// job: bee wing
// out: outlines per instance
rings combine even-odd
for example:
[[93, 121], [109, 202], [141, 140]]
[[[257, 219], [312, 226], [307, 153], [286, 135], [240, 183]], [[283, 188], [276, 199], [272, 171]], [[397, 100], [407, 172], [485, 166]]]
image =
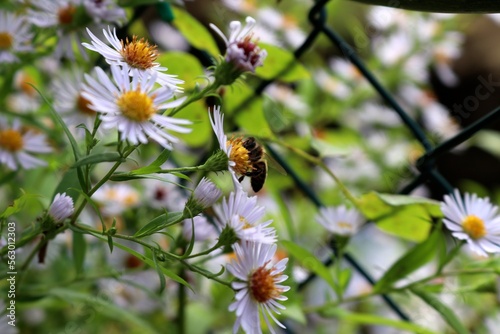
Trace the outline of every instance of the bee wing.
[[287, 175], [287, 173], [283, 167], [271, 156], [265, 152], [264, 151], [265, 158], [267, 161], [269, 166], [276, 170], [278, 172], [283, 175]]

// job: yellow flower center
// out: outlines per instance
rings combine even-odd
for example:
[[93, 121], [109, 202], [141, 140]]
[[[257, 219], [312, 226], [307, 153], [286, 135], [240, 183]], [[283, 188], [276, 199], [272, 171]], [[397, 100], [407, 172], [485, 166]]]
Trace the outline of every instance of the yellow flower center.
[[156, 112], [156, 110], [153, 104], [153, 98], [142, 92], [139, 89], [135, 91], [129, 91], [120, 96], [117, 102], [117, 104], [121, 112], [128, 118], [132, 120], [137, 122], [141, 122], [149, 120]]
[[157, 45], [150, 45], [149, 42], [142, 38], [138, 40], [137, 36], [133, 36], [133, 40], [129, 42], [128, 37], [125, 43], [121, 40], [122, 46], [121, 54], [129, 66], [143, 70], [148, 69], [156, 65], [155, 62], [158, 56]]
[[127, 206], [132, 206], [136, 204], [137, 204], [138, 200], [138, 195], [134, 193], [129, 193], [131, 194], [126, 195], [124, 199], [123, 198], [123, 203]]
[[469, 215], [464, 219], [462, 223], [462, 227], [467, 234], [473, 239], [476, 240], [481, 238], [485, 236], [486, 234], [486, 230], [484, 222], [482, 219], [474, 215]]
[[0, 133], [0, 147], [7, 150], [7, 151], [14, 152], [21, 150], [23, 146], [23, 140], [22, 136], [20, 132], [12, 129], [7, 129], [5, 130], [1, 130]]
[[32, 86], [36, 86], [36, 81], [30, 76], [26, 74], [22, 74], [19, 85], [20, 90], [21, 90], [26, 94], [33, 97], [37, 95], [38, 93], [34, 87]]
[[13, 44], [13, 37], [10, 33], [6, 32], [0, 32], [0, 50], [6, 50], [11, 48]]
[[253, 227], [253, 225], [249, 224], [247, 220], [242, 216], [240, 216], [240, 222], [243, 222], [244, 226], [243, 224], [243, 229], [245, 229]]
[[97, 113], [92, 109], [90, 107], [90, 101], [81, 95], [79, 95], [77, 99], [76, 105], [79, 112], [86, 115], [91, 116], [95, 115]]
[[337, 223], [338, 227], [343, 228], [341, 229], [352, 230], [352, 224], [345, 222], [342, 221]]
[[243, 145], [243, 138], [233, 138], [227, 141], [226, 146], [232, 145], [231, 151], [230, 153], [229, 160], [235, 163], [234, 169], [237, 174], [242, 175], [252, 170], [252, 165], [249, 159], [249, 153], [247, 149]]
[[58, 19], [60, 24], [63, 25], [68, 25], [72, 23], [73, 21], [74, 15], [76, 11], [76, 7], [72, 5], [70, 5], [67, 7], [59, 9], [58, 14]]
[[255, 300], [260, 303], [264, 303], [270, 299], [278, 297], [281, 291], [281, 290], [277, 288], [274, 281], [274, 277], [271, 273], [272, 269], [266, 269], [264, 264], [252, 273], [249, 279], [249, 289], [251, 297]]

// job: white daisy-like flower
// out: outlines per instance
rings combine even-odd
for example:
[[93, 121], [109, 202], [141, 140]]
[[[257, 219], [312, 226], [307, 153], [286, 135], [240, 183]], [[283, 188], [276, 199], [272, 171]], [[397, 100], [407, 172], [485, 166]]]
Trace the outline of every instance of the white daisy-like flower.
[[93, 194], [92, 199], [101, 205], [101, 212], [107, 217], [119, 215], [129, 208], [132, 208], [140, 204], [140, 195], [138, 191], [129, 185], [123, 184], [113, 185], [105, 184]]
[[57, 46], [54, 55], [56, 58], [65, 57], [72, 59], [74, 58], [73, 41], [76, 41], [80, 54], [85, 55], [85, 51], [81, 46], [80, 35], [78, 31], [73, 28], [78, 10], [82, 0], [39, 0], [31, 3], [35, 10], [32, 9], [28, 10], [28, 16], [31, 22], [38, 27], [47, 28], [56, 28], [58, 39]]
[[260, 222], [266, 213], [264, 207], [257, 205], [257, 196], [250, 197], [242, 190], [239, 188], [235, 191], [230, 193], [229, 198], [224, 198], [221, 204], [214, 206], [214, 210], [216, 214], [217, 218], [216, 222], [221, 231], [225, 228], [231, 229], [239, 240], [256, 242], [270, 244], [276, 242], [277, 238], [275, 229], [269, 226], [274, 221], [270, 220]]
[[66, 193], [57, 193], [50, 207], [48, 212], [51, 217], [57, 222], [61, 222], [72, 215], [74, 211], [74, 206], [73, 201], [71, 197], [66, 195]]
[[174, 97], [174, 91], [166, 86], [154, 88], [157, 73], [153, 72], [151, 76], [129, 76], [127, 68], [116, 65], [111, 65], [111, 70], [114, 82], [107, 76], [101, 68], [97, 67], [95, 69], [97, 80], [89, 75], [85, 75], [86, 82], [83, 86], [82, 96], [90, 102], [89, 108], [101, 113], [102, 126], [104, 129], [117, 128], [120, 133], [121, 140], [128, 140], [131, 144], [147, 143], [149, 137], [167, 149], [172, 150], [172, 143], [177, 143], [178, 139], [164, 130], [174, 131], [182, 133], [188, 133], [192, 130], [182, 126], [192, 124], [187, 120], [174, 118], [158, 114], [159, 110], [175, 107], [181, 104], [186, 98], [178, 99], [174, 101], [166, 102]]
[[126, 21], [126, 13], [124, 9], [118, 6], [114, 0], [83, 0], [83, 5], [87, 13], [93, 18], [95, 22], [103, 22], [101, 21], [109, 22], [113, 22], [120, 23]]
[[6, 100], [8, 108], [12, 111], [19, 113], [26, 113], [33, 112], [39, 109], [41, 104], [40, 96], [36, 89], [32, 86], [39, 86], [39, 81], [36, 80], [33, 75], [26, 71], [17, 71], [14, 77], [14, 83], [12, 92], [8, 96]]
[[316, 221], [325, 227], [329, 231], [336, 235], [345, 236], [349, 237], [357, 233], [363, 223], [363, 218], [357, 210], [353, 209], [349, 209], [343, 205], [335, 207], [322, 207], [316, 217]]
[[247, 71], [254, 72], [258, 66], [262, 66], [264, 60], [267, 55], [266, 51], [259, 48], [256, 43], [251, 32], [257, 22], [251, 17], [247, 17], [245, 27], [243, 27], [239, 21], [234, 21], [230, 22], [230, 33], [228, 39], [221, 30], [216, 26], [210, 23], [210, 26], [224, 41], [227, 47], [225, 59], [227, 63], [233, 63], [235, 66], [243, 71]]
[[213, 110], [213, 115], [211, 114], [209, 108], [209, 116], [212, 127], [219, 143], [220, 149], [228, 156], [228, 169], [231, 174], [235, 188], [240, 188], [241, 184], [238, 180], [238, 176], [243, 176], [248, 172], [253, 171], [252, 163], [250, 160], [248, 149], [244, 147], [244, 141], [242, 137], [231, 138], [229, 141], [224, 133], [223, 124], [224, 116], [220, 111], [220, 106], [215, 106]]
[[18, 62], [19, 60], [15, 53], [33, 51], [32, 43], [33, 33], [30, 32], [30, 28], [25, 16], [16, 16], [15, 14], [3, 11], [0, 11], [0, 63], [9, 63]]
[[91, 131], [94, 123], [97, 112], [91, 108], [89, 100], [82, 96], [83, 88], [83, 72], [76, 68], [74, 68], [69, 72], [65, 72], [53, 81], [53, 85], [52, 89], [54, 93], [54, 109], [61, 114], [62, 117], [66, 124], [72, 126], [83, 124]]
[[191, 240], [192, 235], [193, 231], [193, 224], [194, 226], [194, 237], [195, 241], [203, 241], [214, 240], [217, 238], [218, 234], [214, 226], [210, 224], [206, 217], [202, 215], [197, 216], [184, 220], [182, 224], [183, 228], [182, 231], [183, 237], [187, 240]]
[[211, 181], [204, 177], [199, 183], [195, 189], [193, 193], [193, 199], [200, 205], [205, 208], [211, 207], [222, 195], [222, 191]]
[[48, 153], [52, 151], [51, 147], [47, 143], [45, 135], [36, 133], [32, 131], [23, 131], [19, 120], [15, 119], [10, 126], [5, 119], [0, 118], [0, 163], [5, 164], [10, 170], [17, 170], [18, 166], [20, 166], [25, 169], [29, 169], [47, 165], [45, 161], [39, 159], [32, 156], [31, 153]]
[[108, 27], [109, 30], [103, 29], [103, 34], [110, 46], [96, 37], [88, 28], [87, 31], [92, 40], [91, 44], [85, 43], [81, 44], [88, 49], [97, 52], [104, 56], [107, 63], [111, 65], [119, 65], [125, 68], [131, 77], [137, 77], [146, 78], [154, 76], [158, 83], [178, 92], [183, 90], [177, 86], [181, 84], [185, 81], [179, 79], [174, 75], [166, 74], [167, 68], [163, 67], [156, 61], [158, 54], [156, 45], [150, 45], [148, 41], [144, 39], [139, 39], [134, 35], [131, 41], [127, 40], [125, 41], [118, 39], [115, 28]]
[[466, 193], [463, 199], [459, 191], [456, 188], [453, 195], [445, 195], [444, 200], [441, 204], [441, 209], [444, 215], [443, 221], [445, 225], [452, 233], [455, 238], [462, 240], [466, 240], [472, 250], [479, 255], [486, 256], [490, 253], [496, 253], [500, 252], [500, 216], [497, 215], [498, 207], [489, 202], [489, 198], [478, 198], [476, 194], [472, 194]]
[[276, 244], [270, 245], [248, 242], [242, 242], [244, 243], [232, 245], [237, 258], [227, 265], [228, 271], [236, 277], [239, 281], [232, 283], [232, 287], [237, 291], [235, 297], [236, 301], [229, 306], [229, 311], [235, 311], [237, 318], [233, 328], [233, 333], [236, 333], [241, 326], [246, 333], [263, 333], [260, 324], [259, 313], [262, 313], [264, 319], [270, 332], [275, 333], [270, 320], [271, 318], [279, 327], [286, 328], [283, 324], [277, 320], [273, 313], [279, 314], [285, 307], [279, 303], [288, 299], [282, 294], [291, 288], [280, 284], [286, 280], [288, 276], [282, 274], [286, 267], [289, 258], [282, 259], [277, 263], [273, 265], [273, 258], [277, 248]]

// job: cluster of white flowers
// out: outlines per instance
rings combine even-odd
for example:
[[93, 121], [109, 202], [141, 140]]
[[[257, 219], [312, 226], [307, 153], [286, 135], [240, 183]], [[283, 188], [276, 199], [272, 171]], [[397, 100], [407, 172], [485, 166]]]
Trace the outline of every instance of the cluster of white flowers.
[[220, 106], [215, 106], [209, 115], [211, 124], [218, 141], [219, 147], [228, 157], [228, 169], [232, 177], [234, 189], [227, 198], [223, 199], [222, 203], [214, 207], [217, 218], [217, 225], [221, 231], [231, 230], [238, 240], [233, 246], [237, 259], [227, 265], [227, 269], [239, 280], [232, 285], [237, 292], [236, 299], [229, 309], [236, 312], [237, 320], [234, 327], [235, 334], [241, 326], [246, 333], [262, 333], [259, 318], [260, 310], [270, 331], [274, 333], [269, 317], [280, 327], [285, 328], [283, 324], [277, 320], [273, 313], [280, 314], [279, 310], [285, 307], [277, 302], [288, 299], [281, 294], [290, 288], [280, 284], [288, 278], [283, 274], [288, 258], [283, 259], [273, 265], [273, 260], [277, 248], [276, 244], [277, 238], [275, 229], [270, 227], [272, 220], [263, 221], [265, 213], [265, 208], [257, 204], [257, 197], [247, 195], [237, 177], [245, 176], [245, 171], [252, 168], [248, 150], [244, 145], [241, 138], [235, 138], [228, 140], [223, 128], [224, 115], [220, 110]]

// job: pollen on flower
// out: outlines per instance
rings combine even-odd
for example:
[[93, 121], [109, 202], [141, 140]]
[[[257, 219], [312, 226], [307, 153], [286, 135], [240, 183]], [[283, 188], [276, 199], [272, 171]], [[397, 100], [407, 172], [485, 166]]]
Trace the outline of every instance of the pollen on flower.
[[153, 101], [152, 97], [143, 92], [139, 90], [125, 92], [119, 97], [117, 101], [118, 106], [123, 115], [132, 120], [139, 122], [143, 122], [149, 120], [156, 112]]
[[263, 265], [256, 270], [252, 273], [249, 279], [249, 288], [251, 295], [253, 299], [260, 303], [264, 303], [270, 299], [275, 298], [279, 296], [281, 292], [276, 286], [274, 281], [274, 277], [271, 273], [272, 269], [266, 269], [265, 266], [267, 265]]
[[10, 33], [6, 32], [0, 32], [0, 50], [6, 50], [11, 48], [13, 44], [13, 37]]
[[12, 129], [8, 129], [4, 130], [0, 130], [0, 146], [8, 151], [13, 152], [20, 151], [23, 147], [23, 140], [22, 136], [20, 132]]
[[485, 236], [486, 234], [486, 230], [484, 222], [482, 219], [474, 215], [469, 215], [462, 221], [462, 226], [465, 232], [466, 233], [473, 239], [479, 239]]
[[95, 111], [89, 107], [90, 105], [90, 101], [84, 97], [81, 94], [77, 97], [76, 106], [79, 112], [83, 113], [83, 114], [91, 116], [96, 114], [96, 111]]
[[249, 223], [246, 218], [245, 218], [242, 216], [240, 216], [240, 222], [244, 223], [243, 224], [243, 229], [245, 229], [253, 227], [253, 225], [249, 224]]
[[250, 35], [247, 35], [244, 39], [238, 42], [237, 43], [237, 47], [242, 50], [243, 50], [245, 56], [249, 63], [254, 67], [258, 65], [261, 56], [260, 55], [260, 49], [254, 41], [252, 37], [254, 36]]
[[351, 230], [352, 230], [353, 227], [351, 223], [346, 222], [341, 221], [337, 223], [338, 227], [342, 229]]
[[76, 11], [76, 7], [72, 5], [67, 6], [69, 7], [61, 8], [58, 12], [58, 20], [60, 24], [64, 25], [68, 25], [72, 23], [73, 21], [74, 15]]
[[229, 160], [235, 163], [234, 170], [237, 174], [243, 175], [252, 169], [252, 165], [249, 158], [249, 153], [247, 149], [243, 145], [243, 138], [239, 137], [240, 138], [233, 138], [227, 141], [227, 146], [232, 145]]
[[143, 70], [151, 68], [155, 66], [155, 62], [158, 56], [157, 45], [150, 45], [148, 41], [143, 38], [138, 40], [137, 36], [133, 36], [132, 41], [126, 40], [126, 42], [121, 41], [122, 45], [121, 54], [129, 66]]

